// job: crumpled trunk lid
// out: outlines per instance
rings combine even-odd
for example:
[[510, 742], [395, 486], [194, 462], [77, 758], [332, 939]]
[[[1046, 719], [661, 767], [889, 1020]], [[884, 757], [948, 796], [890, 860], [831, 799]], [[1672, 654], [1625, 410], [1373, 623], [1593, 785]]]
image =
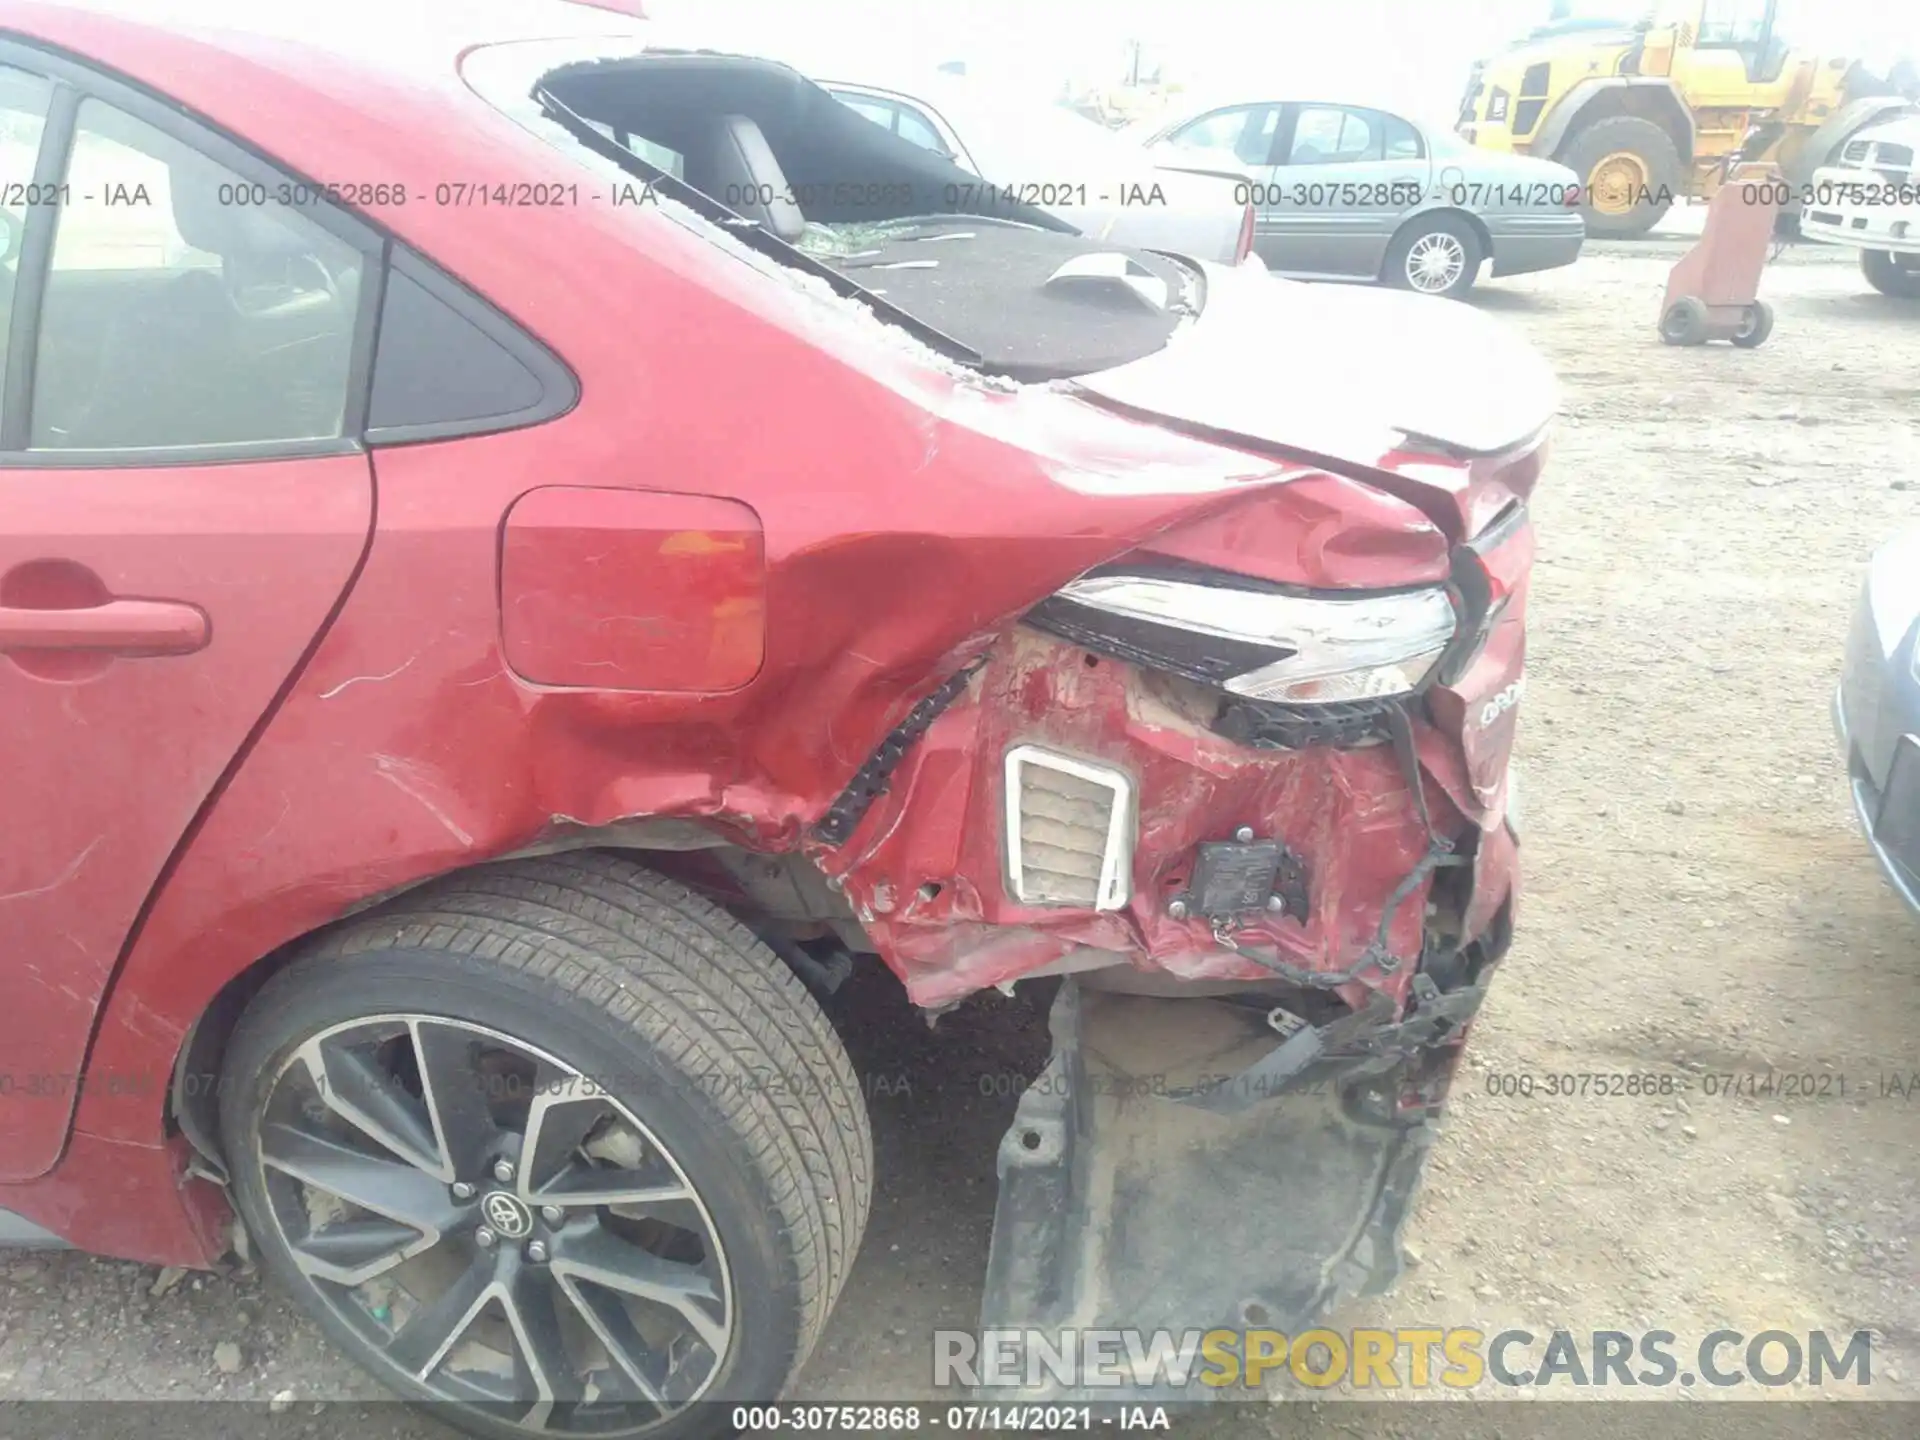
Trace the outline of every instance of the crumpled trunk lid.
[[1469, 461], [1510, 455], [1531, 445], [1557, 409], [1557, 381], [1544, 359], [1519, 334], [1465, 304], [1393, 290], [1290, 282], [1246, 268], [1207, 265], [1205, 309], [1155, 353], [1072, 382], [1081, 393], [1124, 410], [1230, 443], [1326, 465], [1360, 479], [1411, 473], [1431, 490], [1463, 491], [1438, 507], [1470, 534], [1466, 513], [1489, 511], [1467, 487], [1410, 470], [1404, 459], [1419, 454]]

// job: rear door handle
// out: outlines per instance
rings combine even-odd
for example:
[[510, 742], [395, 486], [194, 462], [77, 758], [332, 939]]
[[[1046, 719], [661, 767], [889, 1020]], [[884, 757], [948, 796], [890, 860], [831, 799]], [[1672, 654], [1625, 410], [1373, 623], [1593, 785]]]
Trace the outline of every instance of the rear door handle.
[[138, 656], [184, 655], [198, 651], [209, 643], [210, 627], [207, 615], [195, 605], [173, 601], [117, 599], [93, 606], [58, 609], [0, 607], [0, 653], [24, 650], [45, 651], [80, 651]]

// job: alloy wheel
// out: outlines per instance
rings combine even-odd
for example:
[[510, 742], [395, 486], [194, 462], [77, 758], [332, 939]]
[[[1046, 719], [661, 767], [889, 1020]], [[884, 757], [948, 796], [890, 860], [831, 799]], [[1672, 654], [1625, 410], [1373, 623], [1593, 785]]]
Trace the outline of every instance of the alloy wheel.
[[417, 1388], [524, 1428], [580, 1435], [637, 1434], [662, 1424], [711, 1386], [729, 1355], [734, 1306], [724, 1249], [707, 1208], [677, 1161], [633, 1113], [580, 1071], [517, 1039], [468, 1023], [420, 1013], [360, 1019], [322, 1032], [299, 1046], [273, 1080], [259, 1125], [258, 1149], [269, 1212], [301, 1275], [336, 1316]]
[[1430, 294], [1444, 293], [1458, 282], [1467, 264], [1466, 248], [1457, 237], [1444, 231], [1434, 231], [1419, 237], [1408, 250], [1405, 266], [1408, 283], [1414, 290]]

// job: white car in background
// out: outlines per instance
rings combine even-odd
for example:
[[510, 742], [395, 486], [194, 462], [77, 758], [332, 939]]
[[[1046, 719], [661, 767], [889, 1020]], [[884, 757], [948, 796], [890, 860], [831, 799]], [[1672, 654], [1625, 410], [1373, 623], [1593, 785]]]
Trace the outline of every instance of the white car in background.
[[1428, 294], [1458, 297], [1470, 289], [1485, 261], [1494, 276], [1515, 275], [1572, 264], [1586, 239], [1578, 175], [1553, 161], [1475, 149], [1443, 126], [1410, 119], [1390, 95], [1363, 95], [1339, 86], [1334, 97], [1309, 81], [1254, 101], [1246, 97], [1184, 98], [1179, 108], [1120, 131], [1120, 138], [1165, 166], [1192, 166], [1213, 172], [1237, 170], [1257, 208], [1256, 252], [1271, 270], [1294, 278], [1378, 281]]
[[1010, 202], [1037, 206], [1063, 219], [1091, 238], [1234, 265], [1245, 261], [1253, 251], [1255, 218], [1242, 175], [1228, 170], [1215, 174], [1163, 168], [1113, 132], [1064, 106], [1005, 92], [976, 79], [937, 72], [916, 78], [836, 78], [833, 69], [798, 67], [843, 103], [894, 134], [953, 161]]
[[1800, 227], [1803, 238], [1859, 249], [1862, 272], [1870, 285], [1885, 295], [1920, 299], [1920, 112], [1863, 129], [1844, 145], [1837, 164], [1817, 169], [1809, 181]]

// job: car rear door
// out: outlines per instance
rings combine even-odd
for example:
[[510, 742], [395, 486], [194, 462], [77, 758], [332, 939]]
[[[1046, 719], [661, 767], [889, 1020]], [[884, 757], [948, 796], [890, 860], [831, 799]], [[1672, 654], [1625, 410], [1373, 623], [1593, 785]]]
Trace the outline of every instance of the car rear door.
[[1273, 268], [1292, 273], [1367, 278], [1379, 275], [1388, 245], [1404, 214], [1416, 207], [1427, 188], [1429, 165], [1419, 135], [1407, 122], [1375, 110], [1317, 103], [1289, 104], [1278, 134], [1267, 200], [1267, 228], [1274, 238], [1272, 256], [1262, 254]]
[[[0, 196], [13, 242], [0, 274], [0, 706], [7, 824], [0, 828], [0, 1180], [44, 1174], [61, 1152], [97, 1008], [124, 947], [170, 859], [324, 630], [354, 577], [373, 525], [372, 471], [359, 438], [383, 246], [369, 229], [301, 193], [268, 165], [156, 100], [58, 57], [0, 44]], [[89, 1083], [158, 1089], [167, 1075], [112, 1075]]]

